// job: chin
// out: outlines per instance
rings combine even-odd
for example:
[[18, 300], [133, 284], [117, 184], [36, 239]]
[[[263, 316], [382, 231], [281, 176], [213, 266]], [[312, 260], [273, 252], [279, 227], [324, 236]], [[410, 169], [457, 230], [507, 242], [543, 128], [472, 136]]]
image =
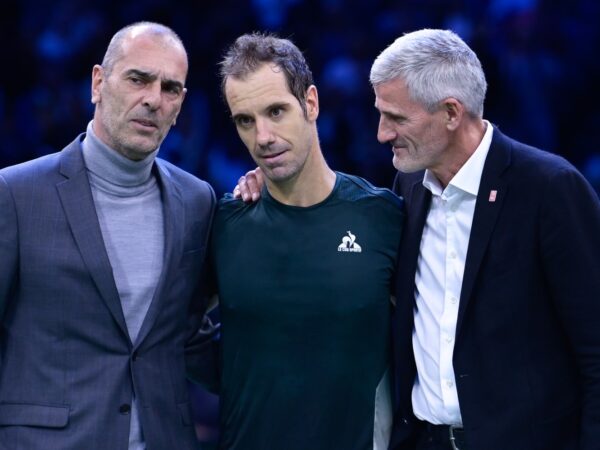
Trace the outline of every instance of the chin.
[[393, 165], [395, 169], [403, 173], [411, 173], [420, 171], [424, 169], [424, 168], [419, 165], [415, 164], [407, 163], [408, 162], [398, 161], [395, 157], [393, 160]]
[[140, 155], [146, 155], [153, 152], [160, 146], [160, 142], [152, 141], [150, 142], [145, 140], [141, 141], [137, 140], [129, 143], [128, 147], [132, 153]]
[[405, 172], [405, 165], [395, 157], [394, 157], [392, 161], [392, 163], [395, 169], [401, 172]]
[[291, 173], [288, 171], [281, 170], [281, 168], [277, 168], [273, 170], [263, 167], [262, 166], [262, 171], [269, 180], [273, 182], [284, 182], [289, 180], [293, 178], [297, 173]]

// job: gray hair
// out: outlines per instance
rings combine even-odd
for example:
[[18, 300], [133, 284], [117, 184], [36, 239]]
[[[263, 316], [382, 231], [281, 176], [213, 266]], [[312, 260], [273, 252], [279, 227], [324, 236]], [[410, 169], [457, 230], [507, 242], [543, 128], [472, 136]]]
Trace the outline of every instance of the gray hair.
[[123, 43], [130, 33], [136, 29], [142, 28], [143, 32], [173, 40], [178, 45], [182, 48], [185, 54], [185, 48], [179, 36], [170, 28], [164, 25], [154, 22], [142, 21], [131, 24], [120, 29], [112, 38], [108, 46], [101, 65], [107, 75], [110, 75], [116, 62], [123, 56]]
[[448, 30], [424, 29], [403, 35], [397, 39], [378, 56], [371, 67], [370, 82], [374, 86], [399, 78], [406, 83], [410, 97], [421, 104], [430, 112], [434, 112], [442, 100], [451, 97], [461, 102], [469, 114], [481, 118], [483, 114], [483, 107], [487, 86], [484, 73], [480, 62], [476, 55], [458, 35]]

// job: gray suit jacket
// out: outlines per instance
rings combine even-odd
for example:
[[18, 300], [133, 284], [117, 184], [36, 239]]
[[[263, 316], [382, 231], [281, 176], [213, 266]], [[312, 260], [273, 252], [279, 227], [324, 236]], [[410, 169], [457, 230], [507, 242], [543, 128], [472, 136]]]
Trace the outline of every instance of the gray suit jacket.
[[184, 348], [205, 313], [205, 303], [201, 294], [205, 249], [215, 203], [214, 193], [208, 184], [160, 159], [156, 160], [154, 170], [160, 184], [165, 220], [165, 244], [164, 267], [156, 292], [136, 342], [130, 341], [108, 257], [104, 245], [81, 152], [81, 136], [60, 152], [0, 171], [0, 450], [127, 450], [130, 408], [134, 391], [148, 450], [197, 448], [185, 378]]

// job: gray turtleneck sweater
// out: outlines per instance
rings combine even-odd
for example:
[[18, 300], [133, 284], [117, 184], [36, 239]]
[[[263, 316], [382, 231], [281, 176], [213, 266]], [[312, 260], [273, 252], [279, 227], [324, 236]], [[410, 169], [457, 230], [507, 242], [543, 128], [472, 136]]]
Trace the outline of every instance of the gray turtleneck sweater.
[[[164, 244], [164, 231], [163, 212], [159, 186], [155, 177], [151, 171], [157, 150], [141, 161], [131, 161], [106, 145], [94, 134], [91, 121], [87, 128], [87, 134], [82, 144], [84, 161], [87, 169], [95, 205], [106, 250], [111, 264], [125, 319], [131, 341], [135, 342], [155, 292], [157, 284], [163, 268]], [[145, 447], [135, 398], [132, 403], [129, 443], [129, 450], [143, 450]]]

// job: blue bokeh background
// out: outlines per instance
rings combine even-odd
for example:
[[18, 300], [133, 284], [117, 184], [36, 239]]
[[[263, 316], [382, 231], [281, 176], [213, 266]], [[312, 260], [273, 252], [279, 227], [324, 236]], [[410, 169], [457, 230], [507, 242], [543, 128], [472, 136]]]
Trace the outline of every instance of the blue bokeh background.
[[138, 20], [155, 20], [171, 26], [181, 35], [190, 55], [189, 91], [179, 121], [162, 146], [161, 156], [211, 182], [219, 194], [232, 189], [239, 175], [253, 166], [236, 134], [220, 95], [216, 66], [226, 46], [243, 32], [268, 30], [293, 39], [304, 52], [314, 73], [321, 100], [321, 113], [318, 124], [323, 149], [332, 168], [364, 176], [375, 184], [389, 186], [393, 177], [390, 149], [376, 142], [377, 117], [368, 80], [369, 67], [378, 53], [402, 33], [425, 27], [451, 28], [460, 34], [480, 56], [489, 82], [485, 117], [519, 140], [564, 155], [583, 171], [597, 189], [600, 185], [600, 114], [596, 100], [600, 66], [597, 55], [600, 48], [600, 3], [595, 0], [415, 0], [399, 1], [377, 0], [301, 0], [195, 1], [151, 0], [88, 2], [69, 0], [46, 2], [35, 0], [3, 1], [1, 23], [3, 68], [0, 73], [0, 168], [60, 149], [84, 129], [94, 110], [90, 100], [90, 79], [92, 64], [100, 62], [111, 35], [122, 26]]

